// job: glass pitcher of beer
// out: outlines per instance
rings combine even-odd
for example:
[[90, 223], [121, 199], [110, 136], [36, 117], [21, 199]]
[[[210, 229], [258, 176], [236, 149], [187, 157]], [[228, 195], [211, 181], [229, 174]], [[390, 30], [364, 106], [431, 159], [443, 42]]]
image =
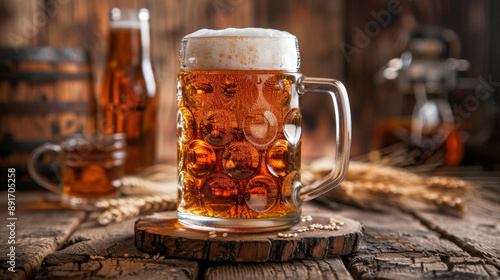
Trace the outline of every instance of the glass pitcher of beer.
[[[344, 178], [348, 168], [351, 134], [351, 119], [347, 93], [342, 83], [336, 80], [306, 77], [299, 72], [300, 58], [297, 38], [289, 33], [277, 30], [252, 28], [240, 29], [229, 28], [224, 30], [200, 30], [183, 38], [180, 53], [180, 69], [177, 94], [178, 108], [177, 118], [178, 184], [178, 221], [186, 227], [205, 230], [233, 230], [266, 231], [277, 230], [289, 227], [299, 222], [302, 203], [318, 196], [337, 186]], [[336, 145], [335, 164], [330, 174], [311, 185], [303, 186], [300, 179], [301, 145], [301, 95], [314, 92], [325, 92], [330, 94], [334, 104], [336, 120]]]
[[156, 149], [157, 116], [158, 98], [157, 88], [150, 57], [149, 16], [149, 11], [143, 8], [139, 10], [112, 8], [110, 15], [108, 48], [106, 68], [104, 72], [100, 102], [100, 116], [98, 120], [99, 129], [106, 135], [121, 133], [126, 134], [128, 156], [125, 165], [125, 174], [134, 174], [155, 163]]

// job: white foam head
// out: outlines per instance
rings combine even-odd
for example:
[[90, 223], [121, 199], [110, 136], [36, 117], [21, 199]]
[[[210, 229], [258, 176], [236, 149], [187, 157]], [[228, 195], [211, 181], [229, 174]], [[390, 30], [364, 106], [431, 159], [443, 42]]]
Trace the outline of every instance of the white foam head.
[[209, 70], [213, 69], [234, 70], [270, 70], [297, 71], [300, 65], [300, 56], [296, 37], [288, 32], [271, 29], [253, 28], [236, 29], [235, 27], [222, 30], [218, 30], [202, 29], [183, 37], [179, 60], [181, 70]]

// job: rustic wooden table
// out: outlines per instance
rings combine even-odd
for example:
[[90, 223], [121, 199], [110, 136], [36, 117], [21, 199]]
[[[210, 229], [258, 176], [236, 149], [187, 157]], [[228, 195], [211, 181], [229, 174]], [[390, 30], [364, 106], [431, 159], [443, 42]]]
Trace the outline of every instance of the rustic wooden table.
[[[459, 175], [481, 186], [469, 197], [467, 211], [461, 218], [428, 210], [406, 210], [389, 208], [385, 211], [367, 211], [344, 205], [305, 204], [304, 214], [329, 213], [333, 216], [344, 216], [361, 222], [365, 228], [364, 240], [359, 251], [353, 255], [316, 260], [294, 260], [286, 262], [248, 263], [224, 263], [178, 259], [168, 259], [161, 256], [147, 254], [136, 249], [132, 240], [135, 218], [107, 226], [99, 226], [95, 220], [96, 214], [83, 211], [56, 209], [22, 209], [24, 205], [36, 205], [54, 198], [44, 191], [28, 192], [16, 191], [15, 231], [4, 225], [0, 226], [0, 258], [3, 270], [0, 279], [116, 279], [316, 279], [427, 279], [431, 278], [450, 279], [500, 279], [500, 172], [479, 172], [469, 169], [465, 171], [458, 169], [447, 175]], [[14, 232], [15, 238], [15, 273], [8, 270], [12, 244], [7, 244]], [[1, 213], [3, 223], [9, 225], [7, 206], [7, 192], [2, 192]]]

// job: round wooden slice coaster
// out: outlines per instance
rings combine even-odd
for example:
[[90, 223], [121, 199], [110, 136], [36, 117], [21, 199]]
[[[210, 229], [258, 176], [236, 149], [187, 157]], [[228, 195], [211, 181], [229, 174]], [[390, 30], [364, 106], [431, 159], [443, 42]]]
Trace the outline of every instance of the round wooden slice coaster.
[[[140, 250], [150, 253], [163, 255], [167, 257], [182, 258], [216, 261], [249, 262], [284, 261], [295, 259], [317, 259], [349, 254], [357, 251], [363, 236], [363, 227], [359, 222], [346, 218], [316, 213], [311, 215], [312, 220], [300, 223], [288, 229], [277, 232], [254, 233], [240, 232], [226, 232], [227, 235], [222, 232], [211, 233], [204, 231], [196, 231], [188, 229], [178, 223], [175, 212], [163, 212], [138, 220], [135, 225], [135, 246]], [[310, 231], [298, 232], [299, 229], [315, 224], [329, 225], [330, 218], [334, 218], [344, 223], [339, 230], [323, 230], [317, 229]], [[292, 237], [280, 237], [279, 233], [286, 235], [292, 234]]]

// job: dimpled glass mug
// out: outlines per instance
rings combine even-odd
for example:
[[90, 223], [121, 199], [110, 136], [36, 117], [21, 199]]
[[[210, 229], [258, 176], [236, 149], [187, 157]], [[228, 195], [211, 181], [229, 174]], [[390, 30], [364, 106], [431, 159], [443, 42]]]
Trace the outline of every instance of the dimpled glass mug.
[[[178, 149], [178, 207], [177, 216], [180, 223], [189, 228], [207, 230], [213, 229], [224, 230], [270, 231], [289, 227], [299, 222], [301, 213], [301, 204], [330, 190], [339, 184], [345, 176], [348, 168], [351, 134], [351, 120], [347, 92], [341, 82], [331, 79], [309, 78], [299, 73], [300, 56], [296, 37], [287, 32], [275, 30], [251, 28], [239, 29], [230, 28], [223, 30], [200, 30], [183, 38], [181, 47], [177, 97], [178, 101], [177, 125]], [[307, 92], [329, 92], [334, 102], [336, 121], [336, 151], [334, 168], [329, 175], [308, 186], [302, 186], [300, 179], [301, 141], [301, 112], [300, 97]]]

